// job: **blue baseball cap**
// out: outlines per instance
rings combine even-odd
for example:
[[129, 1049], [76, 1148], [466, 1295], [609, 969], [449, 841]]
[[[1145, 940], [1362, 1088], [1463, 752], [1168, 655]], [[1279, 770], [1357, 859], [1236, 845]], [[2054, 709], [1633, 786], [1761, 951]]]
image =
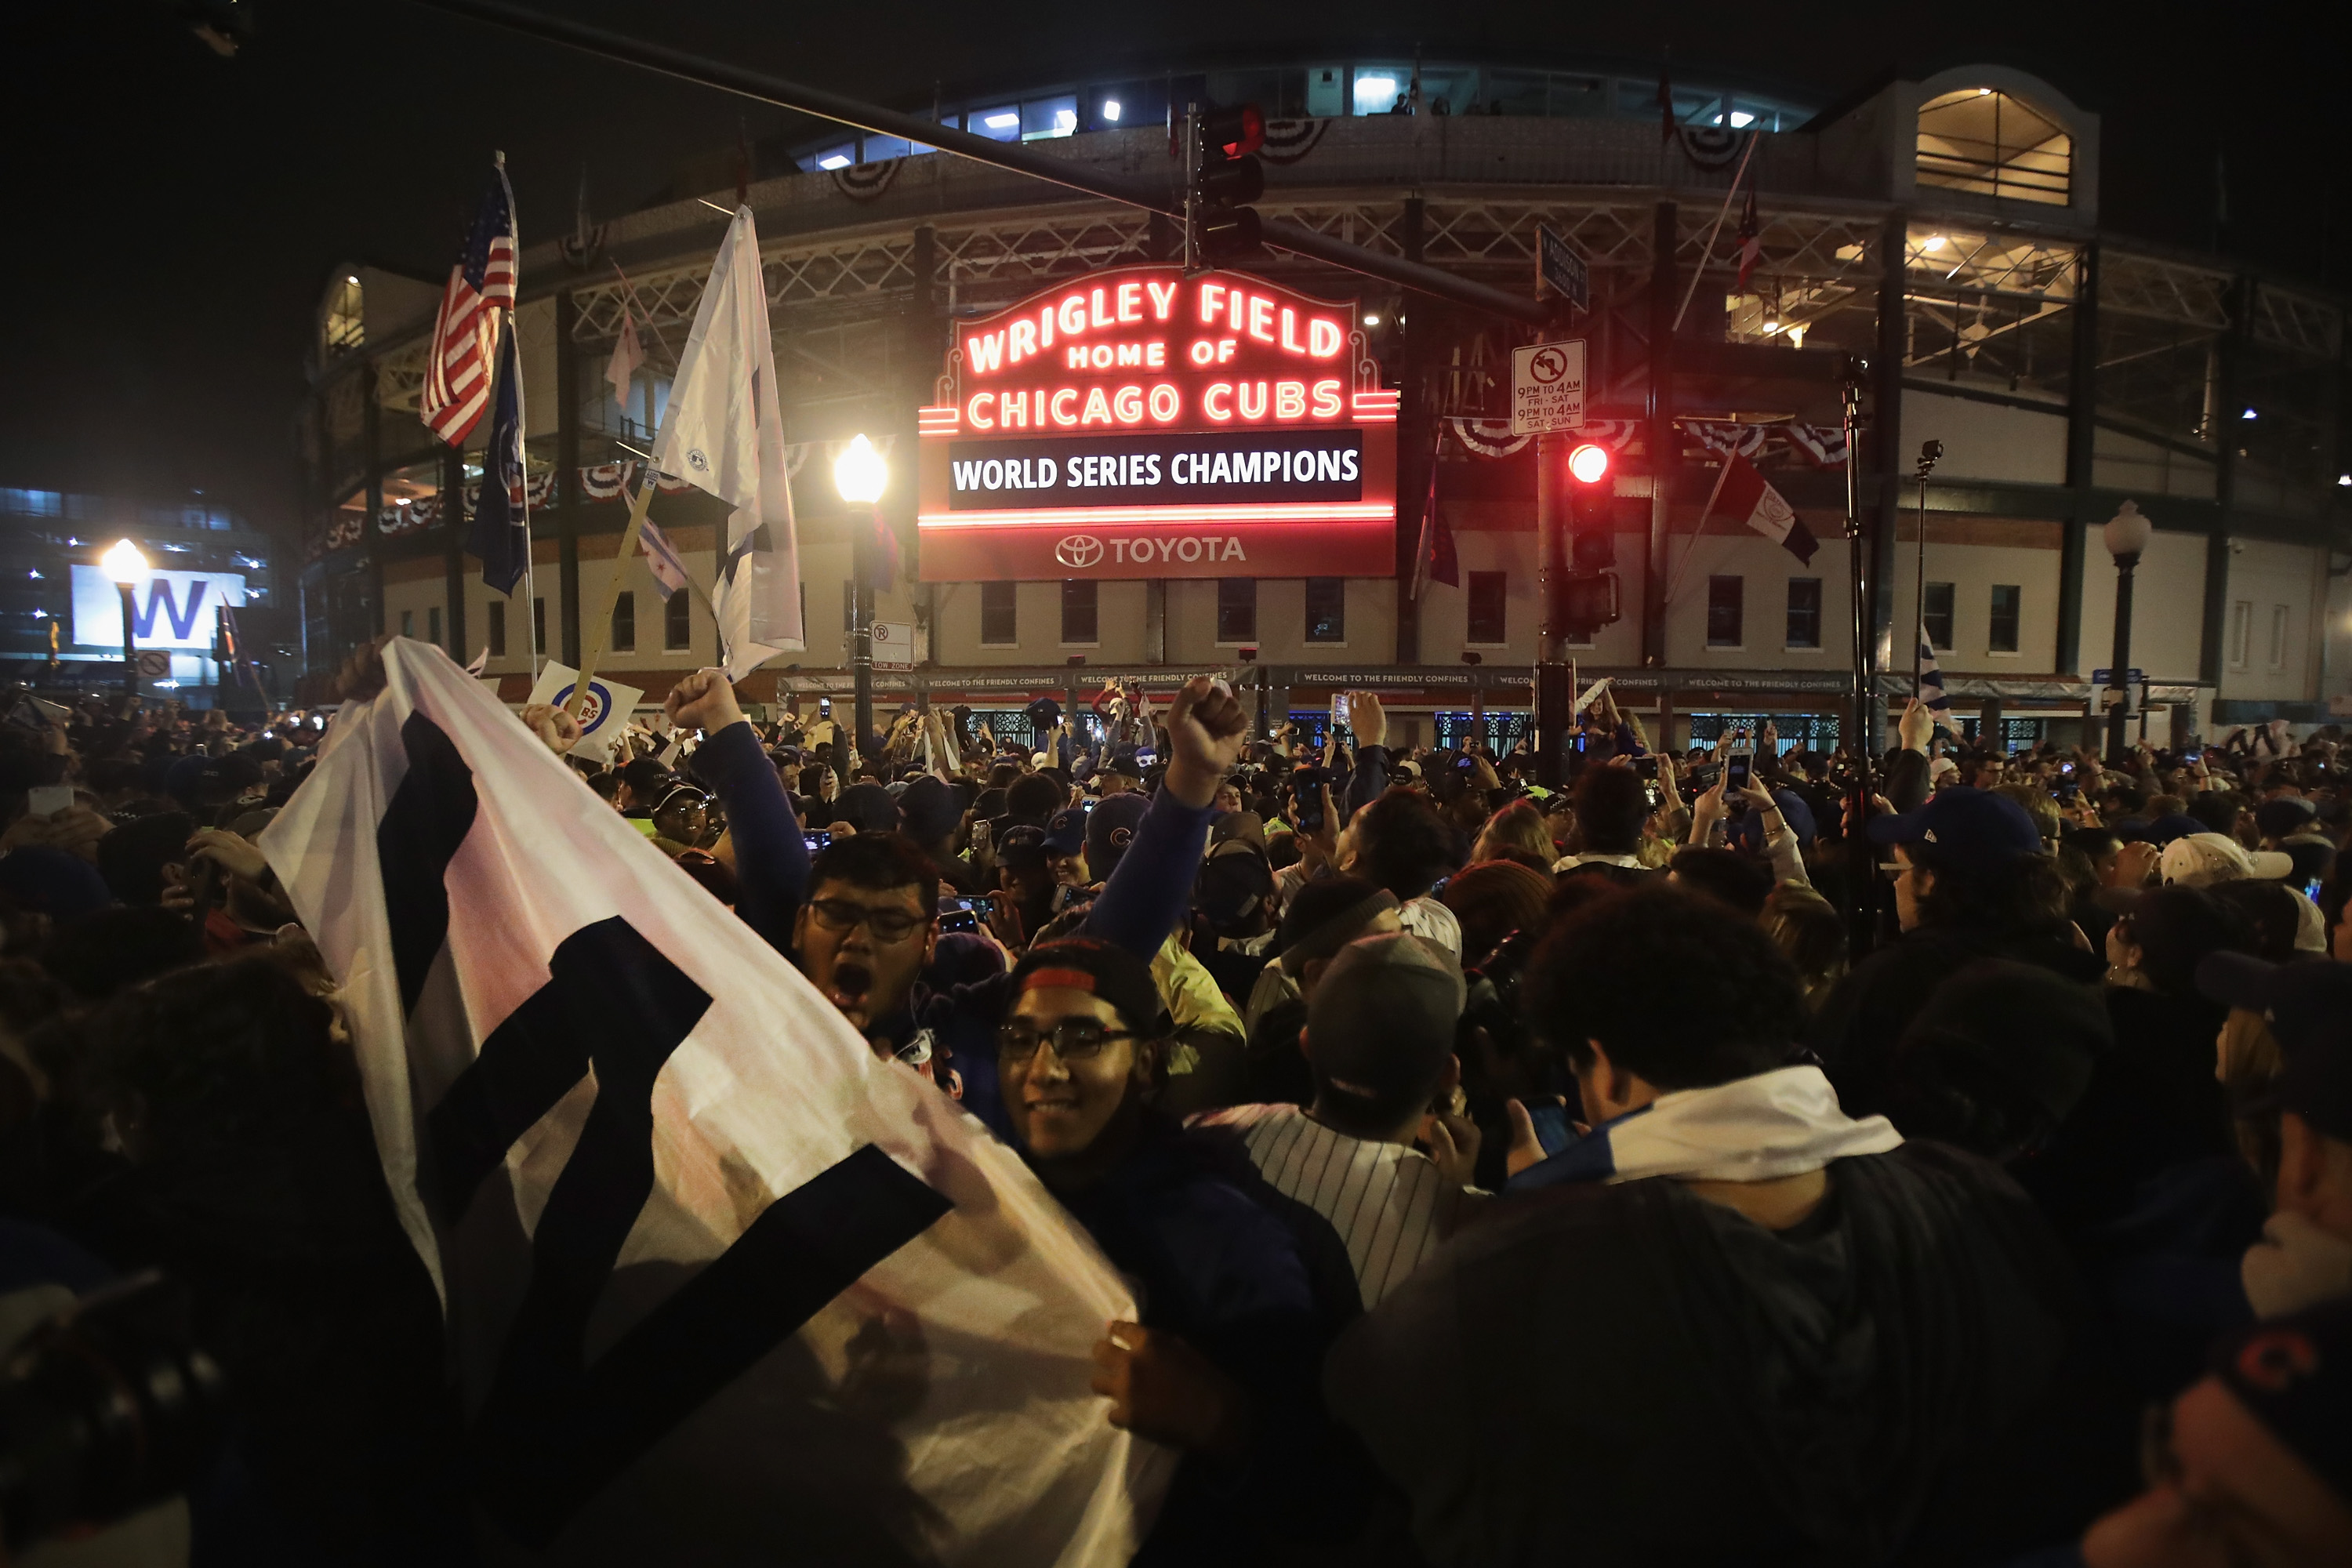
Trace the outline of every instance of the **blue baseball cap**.
[[1086, 847], [1088, 813], [1078, 807], [1066, 807], [1050, 819], [1045, 830], [1045, 844], [1049, 852], [1065, 856], [1076, 854]]
[[1971, 787], [1957, 786], [1939, 791], [1914, 811], [1873, 818], [1866, 826], [1870, 840], [1882, 847], [1903, 846], [1918, 862], [1944, 868], [1965, 868], [2042, 853], [2043, 845], [2037, 826], [2023, 806], [2005, 795]]
[[1091, 813], [1085, 814], [1088, 870], [1097, 879], [1108, 879], [1125, 852], [1149, 809], [1149, 801], [1140, 794], [1129, 793], [1103, 798]]

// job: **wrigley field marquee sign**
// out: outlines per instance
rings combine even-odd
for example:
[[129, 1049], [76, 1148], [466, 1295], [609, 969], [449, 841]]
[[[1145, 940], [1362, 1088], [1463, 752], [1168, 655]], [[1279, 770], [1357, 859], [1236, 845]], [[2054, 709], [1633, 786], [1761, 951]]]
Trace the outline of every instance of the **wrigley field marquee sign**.
[[1175, 267], [1133, 267], [1072, 279], [992, 315], [958, 323], [937, 405], [919, 411], [919, 524], [923, 578], [933, 581], [1391, 574], [1394, 564], [1396, 392], [1381, 389], [1349, 302], [1318, 300], [1245, 274], [1219, 272], [1187, 278]]

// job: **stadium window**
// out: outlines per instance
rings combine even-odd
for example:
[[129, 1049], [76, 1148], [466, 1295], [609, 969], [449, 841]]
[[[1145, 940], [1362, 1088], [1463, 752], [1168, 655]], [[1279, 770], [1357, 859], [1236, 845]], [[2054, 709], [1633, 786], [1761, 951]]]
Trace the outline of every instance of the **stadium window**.
[[1926, 584], [1922, 613], [1922, 620], [1931, 647], [1938, 652], [1949, 652], [1954, 647], [1955, 589], [1953, 584], [1947, 582], [1930, 582]]
[[1255, 642], [1256, 637], [1257, 583], [1255, 579], [1222, 578], [1217, 581], [1217, 619], [1216, 640], [1219, 645], [1241, 645]]
[[427, 640], [437, 646], [443, 643], [443, 610], [441, 606], [428, 606], [427, 615]]
[[691, 593], [678, 590], [669, 596], [664, 605], [664, 648], [669, 651], [686, 650], [691, 647]]
[[1821, 637], [1822, 584], [1820, 578], [1790, 578], [1788, 584], [1785, 647], [1790, 649], [1817, 649], [1822, 646]]
[[1706, 643], [1710, 648], [1738, 648], [1744, 645], [1744, 577], [1738, 575], [1710, 575], [1706, 616]]
[[2251, 626], [2252, 606], [2251, 601], [2234, 601], [2231, 607], [2227, 643], [2229, 668], [2242, 669], [2248, 666]]
[[982, 646], [1005, 647], [1017, 646], [1016, 584], [1010, 582], [983, 582], [981, 585], [981, 642]]
[[1916, 159], [1916, 183], [2039, 204], [2066, 205], [2071, 198], [2072, 137], [2049, 117], [2012, 95], [1987, 88], [1968, 88], [1938, 96], [1922, 106], [1917, 120]]
[[622, 591], [615, 595], [612, 616], [610, 646], [614, 652], [633, 652], [635, 648], [635, 606], [633, 591]]
[[414, 618], [414, 612], [410, 610], [403, 610], [400, 614], [400, 635], [404, 637], [413, 637], [415, 634]]
[[1061, 585], [1061, 643], [1066, 646], [1095, 646], [1098, 641], [1098, 583], [1089, 580], [1065, 580]]
[[1311, 644], [1343, 645], [1346, 641], [1346, 624], [1345, 579], [1334, 577], [1311, 577], [1305, 582], [1305, 640]]
[[1988, 650], [1994, 653], [2017, 653], [2020, 649], [2021, 610], [2021, 585], [1996, 584], [1991, 587]]
[[502, 600], [492, 600], [487, 604], [487, 642], [490, 656], [502, 658], [506, 654], [506, 603]]
[[1500, 645], [1507, 642], [1507, 574], [1502, 572], [1473, 572], [1468, 574], [1466, 641], [1475, 645]]
[[2277, 605], [2273, 606], [2271, 626], [2269, 668], [2275, 672], [2286, 668], [2291, 612], [2288, 605]]
[[545, 600], [536, 596], [532, 602], [533, 645], [535, 649], [542, 651], [547, 648], [545, 620]]

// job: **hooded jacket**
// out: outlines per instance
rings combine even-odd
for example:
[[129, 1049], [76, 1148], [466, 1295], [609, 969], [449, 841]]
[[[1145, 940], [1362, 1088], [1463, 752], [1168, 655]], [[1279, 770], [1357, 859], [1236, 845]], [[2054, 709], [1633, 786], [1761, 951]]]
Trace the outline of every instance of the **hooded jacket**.
[[[2071, 1275], [2031, 1205], [1992, 1165], [1940, 1145], [1909, 1142], [1890, 1152], [1835, 1161], [1825, 1199], [1801, 1225], [1774, 1233], [1666, 1178], [1565, 1185], [1501, 1199], [1344, 1335], [1326, 1364], [1326, 1398], [1410, 1499], [1416, 1542], [1433, 1564], [1995, 1562], [2056, 1521], [2017, 1499], [2047, 1492], [2065, 1423], [2050, 1417], [2076, 1310]], [[1988, 1521], [2021, 1531], [2013, 1542], [1989, 1535]]]

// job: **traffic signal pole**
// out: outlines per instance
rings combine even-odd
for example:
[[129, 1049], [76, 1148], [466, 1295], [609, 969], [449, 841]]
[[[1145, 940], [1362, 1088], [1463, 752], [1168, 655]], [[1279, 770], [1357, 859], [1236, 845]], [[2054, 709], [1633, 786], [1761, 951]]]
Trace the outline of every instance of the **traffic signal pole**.
[[1568, 575], [1568, 535], [1570, 510], [1567, 490], [1567, 458], [1572, 437], [1556, 432], [1537, 435], [1537, 526], [1539, 552], [1539, 603], [1542, 607], [1538, 659], [1531, 691], [1538, 782], [1547, 788], [1559, 789], [1567, 784], [1566, 740], [1575, 721], [1566, 655], [1565, 581]]
[[[816, 88], [583, 23], [493, 0], [414, 0], [416, 4], [620, 62], [876, 133], [902, 139], [1118, 203], [1181, 218], [1186, 212], [1183, 193], [1171, 185], [1120, 176], [1070, 159], [1045, 154]], [[1516, 321], [1542, 324], [1551, 312], [1534, 300], [1460, 278], [1439, 268], [1374, 251], [1286, 220], [1265, 218], [1259, 223], [1263, 242], [1269, 247]]]

